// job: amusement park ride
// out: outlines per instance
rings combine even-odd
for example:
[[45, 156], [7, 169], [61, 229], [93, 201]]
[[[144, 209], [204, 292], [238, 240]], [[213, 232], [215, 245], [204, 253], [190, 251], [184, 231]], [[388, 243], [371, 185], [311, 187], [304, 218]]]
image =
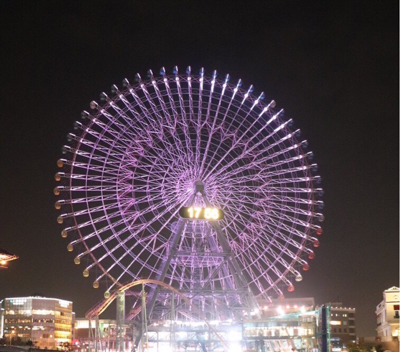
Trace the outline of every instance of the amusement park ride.
[[6, 251], [2, 249], [0, 249], [0, 269], [3, 269], [8, 268], [8, 263], [11, 261], [18, 259], [18, 256], [14, 254], [11, 254]]
[[[60, 183], [53, 191], [59, 198], [54, 206], [62, 211], [57, 221], [65, 226], [60, 235], [69, 239], [68, 251], [76, 253], [74, 263], [83, 265], [83, 277], [93, 276], [93, 287], [104, 289], [104, 300], [90, 310], [86, 316], [95, 320], [113, 300], [117, 299], [117, 312], [127, 297], [133, 300], [126, 315], [121, 307], [118, 322], [120, 331], [125, 322], [136, 322], [138, 334], [135, 342], [139, 350], [148, 349], [148, 329], [166, 322], [170, 325], [204, 322], [207, 338], [196, 337], [203, 351], [232, 350], [223, 332], [217, 330], [211, 322], [240, 324], [249, 317], [259, 318], [259, 301], [271, 302], [273, 298], [283, 299], [285, 290], [294, 292], [294, 283], [303, 280], [301, 271], [309, 271], [309, 261], [315, 258], [314, 248], [320, 246], [317, 236], [322, 234], [320, 223], [324, 218], [320, 211], [323, 207], [321, 181], [306, 140], [300, 140], [300, 129], [293, 129], [293, 120], [285, 118], [283, 110], [275, 110], [275, 101], [264, 103], [265, 93], [253, 95], [254, 87], [242, 88], [242, 80], [233, 85], [228, 74], [222, 80], [214, 70], [208, 77], [202, 68], [198, 74], [193, 74], [190, 67], [181, 75], [176, 66], [169, 76], [163, 67], [157, 78], [150, 69], [144, 81], [138, 73], [133, 84], [124, 78], [122, 88], [112, 85], [111, 94], [101, 93], [100, 102], [91, 101], [89, 111], [83, 111], [62, 151], [65, 156], [56, 162], [60, 169], [54, 177]], [[179, 350], [176, 335], [172, 332], [168, 343], [171, 350]]]

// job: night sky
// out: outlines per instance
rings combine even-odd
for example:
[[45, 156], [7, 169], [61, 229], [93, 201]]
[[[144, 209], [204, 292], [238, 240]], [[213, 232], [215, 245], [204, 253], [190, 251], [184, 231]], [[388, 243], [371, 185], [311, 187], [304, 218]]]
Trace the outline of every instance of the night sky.
[[72, 300], [78, 318], [101, 299], [103, 291], [91, 288], [92, 281], [82, 278], [82, 268], [73, 263], [74, 254], [66, 251], [67, 242], [60, 237], [61, 225], [57, 225], [53, 191], [57, 159], [75, 120], [79, 120], [81, 110], [88, 109], [90, 100], [98, 100], [100, 91], [109, 92], [112, 84], [120, 85], [123, 78], [132, 79], [137, 71], [143, 76], [150, 67], [156, 73], [163, 65], [170, 73], [176, 64], [183, 70], [189, 65], [197, 72], [202, 66], [209, 73], [216, 68], [222, 77], [228, 72], [234, 82], [241, 77], [246, 87], [253, 83], [256, 95], [262, 91], [293, 119], [314, 153], [323, 181], [325, 209], [324, 233], [310, 270], [289, 297], [314, 296], [317, 303], [339, 301], [357, 309], [357, 328], [359, 336], [373, 336], [375, 332], [375, 308], [382, 298], [382, 291], [399, 283], [398, 188], [398, 75], [398, 0], [344, 1], [243, 1], [238, 5], [231, 1], [29, 1], [1, 0], [0, 5], [0, 119], [1, 123], [0, 206], [0, 247], [21, 257], [0, 273], [0, 298], [35, 294]]

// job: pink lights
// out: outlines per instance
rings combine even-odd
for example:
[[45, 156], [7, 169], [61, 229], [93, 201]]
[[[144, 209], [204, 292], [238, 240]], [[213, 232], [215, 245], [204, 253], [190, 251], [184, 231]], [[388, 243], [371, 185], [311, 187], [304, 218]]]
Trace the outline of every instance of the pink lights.
[[[319, 241], [312, 236], [321, 234], [322, 230], [318, 224], [323, 217], [319, 211], [323, 204], [319, 199], [322, 193], [315, 164], [309, 162], [308, 142], [300, 140], [300, 130], [291, 130], [292, 119], [284, 116], [283, 109], [276, 108], [276, 101], [265, 102], [263, 92], [253, 93], [254, 87], [242, 87], [241, 80], [230, 84], [229, 75], [219, 78], [215, 70], [207, 77], [203, 68], [198, 75], [190, 68], [180, 73], [176, 66], [170, 75], [163, 67], [159, 78], [150, 70], [147, 79], [137, 74], [131, 84], [126, 78], [120, 88], [113, 84], [110, 95], [102, 93], [100, 103], [91, 101], [91, 112], [84, 111], [62, 150], [66, 157], [57, 161], [58, 171], [55, 176], [58, 185], [53, 191], [58, 198], [54, 207], [61, 212], [56, 221], [63, 226], [62, 235], [67, 241], [67, 251], [74, 251], [74, 263], [81, 266], [84, 278], [91, 277], [93, 287], [112, 294], [122, 283], [156, 277], [196, 297], [195, 304], [203, 304], [205, 311], [216, 305], [227, 311], [249, 299], [243, 299], [240, 287], [250, 287], [253, 295], [283, 299], [282, 286], [292, 293], [295, 289], [294, 284], [303, 280], [300, 270], [309, 271], [307, 260], [316, 258], [312, 248], [319, 248]], [[153, 288], [149, 288], [149, 297], [154, 297], [153, 304], [159, 299]], [[170, 297], [163, 297], [166, 308], [172, 302]], [[178, 212], [187, 208], [188, 214]]]

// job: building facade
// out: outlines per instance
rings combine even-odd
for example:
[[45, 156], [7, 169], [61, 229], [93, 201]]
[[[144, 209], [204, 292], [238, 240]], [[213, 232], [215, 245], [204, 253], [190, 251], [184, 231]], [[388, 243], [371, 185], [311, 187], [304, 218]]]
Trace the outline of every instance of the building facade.
[[378, 304], [376, 309], [377, 323], [377, 337], [392, 336], [397, 337], [400, 335], [399, 318], [400, 318], [399, 314], [400, 300], [399, 287], [393, 286], [383, 292], [383, 301]]
[[[94, 348], [94, 341], [96, 334], [99, 342], [99, 348], [104, 350], [118, 350], [117, 331], [117, 324], [116, 320], [104, 319], [99, 319], [97, 322], [98, 331], [96, 333], [96, 320], [90, 320], [86, 318], [76, 318], [75, 320], [72, 344], [73, 344], [74, 350], [79, 351], [85, 351], [89, 348]], [[123, 326], [123, 350], [133, 350], [132, 338], [132, 334], [130, 333], [129, 326]]]
[[330, 336], [334, 351], [341, 351], [346, 347], [348, 343], [352, 343], [356, 342], [356, 308], [344, 307], [341, 302], [336, 302], [334, 303], [330, 303]]
[[55, 298], [35, 297], [18, 297], [16, 298], [6, 298], [0, 301], [1, 311], [1, 329], [0, 333], [5, 339], [7, 344], [25, 343], [30, 340], [36, 347], [52, 349], [56, 348], [64, 343], [71, 343], [73, 324], [72, 302]]
[[317, 338], [318, 324], [318, 312], [316, 311], [315, 302], [312, 297], [304, 298], [292, 298], [276, 300], [269, 302], [258, 301], [260, 308], [259, 312], [243, 322], [243, 340], [247, 348], [256, 351], [274, 351], [291, 352], [295, 350], [310, 351], [317, 350], [318, 344]]

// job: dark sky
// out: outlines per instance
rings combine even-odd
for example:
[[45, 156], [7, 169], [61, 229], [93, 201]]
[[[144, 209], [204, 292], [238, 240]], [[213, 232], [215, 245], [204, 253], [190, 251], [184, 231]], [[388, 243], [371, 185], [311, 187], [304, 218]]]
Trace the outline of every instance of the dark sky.
[[382, 298], [382, 290], [399, 284], [398, 188], [398, 0], [344, 1], [242, 1], [240, 6], [231, 1], [29, 1], [1, 0], [0, 5], [0, 119], [1, 123], [0, 206], [0, 247], [20, 256], [7, 270], [0, 271], [0, 298], [36, 294], [72, 300], [79, 317], [101, 299], [102, 291], [91, 288], [91, 282], [82, 277], [82, 268], [73, 264], [74, 255], [66, 251], [67, 242], [61, 238], [54, 202], [56, 162], [74, 121], [80, 119], [80, 112], [103, 91], [108, 92], [112, 84], [120, 85], [122, 78], [132, 79], [137, 71], [144, 76], [149, 67], [156, 72], [164, 65], [170, 72], [175, 64], [184, 69], [190, 64], [195, 72], [202, 67], [209, 73], [216, 68], [221, 75], [229, 73], [234, 80], [242, 78], [245, 86], [255, 85], [255, 94], [265, 90], [266, 99], [274, 99], [302, 130], [319, 165], [325, 192], [325, 214], [324, 233], [310, 270], [290, 297], [313, 296], [318, 303], [338, 300], [357, 309], [357, 327], [359, 336], [375, 335], [375, 308]]

